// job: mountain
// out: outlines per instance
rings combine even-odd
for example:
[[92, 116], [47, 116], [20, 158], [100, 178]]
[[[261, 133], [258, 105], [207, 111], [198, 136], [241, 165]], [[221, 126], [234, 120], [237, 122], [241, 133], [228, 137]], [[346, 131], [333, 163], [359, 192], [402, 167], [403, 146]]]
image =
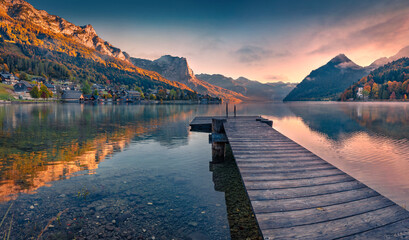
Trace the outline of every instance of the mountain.
[[32, 75], [44, 75], [51, 78], [68, 78], [77, 82], [88, 80], [95, 83], [119, 85], [127, 85], [131, 87], [140, 86], [145, 88], [162, 87], [169, 89], [178, 88], [191, 92], [190, 88], [181, 83], [169, 80], [155, 72], [136, 67], [130, 63], [128, 55], [99, 37], [92, 25], [77, 26], [60, 17], [49, 14], [43, 10], [37, 10], [30, 4], [22, 0], [0, 0], [0, 70], [9, 70], [15, 73], [25, 72]]
[[213, 85], [214, 85], [245, 95], [247, 89], [234, 79], [230, 77], [227, 77], [223, 75], [219, 74], [200, 74], [196, 75], [196, 77], [201, 80], [205, 81]]
[[105, 55], [114, 57], [122, 60], [126, 60], [126, 53], [123, 53], [120, 49], [113, 46], [99, 37], [92, 25], [81, 26], [77, 26], [58, 16], [48, 14], [46, 11], [36, 9], [30, 4], [22, 0], [4, 0], [0, 2], [0, 15], [3, 20], [26, 22], [38, 26], [53, 34], [61, 34], [83, 45], [88, 48], [98, 51]]
[[242, 77], [235, 79], [218, 74], [200, 74], [195, 77], [211, 84], [231, 90], [242, 94], [247, 97], [251, 100], [256, 101], [282, 101], [285, 96], [296, 86], [292, 83], [285, 83], [281, 82], [273, 83], [265, 83], [265, 84]]
[[329, 100], [337, 100], [342, 92], [348, 87], [352, 85], [352, 84], [368, 74], [370, 70], [367, 68], [361, 67], [353, 62], [342, 53], [331, 60], [325, 65], [313, 71], [284, 98], [284, 101], [306, 101]]
[[137, 58], [130, 58], [130, 60], [135, 66], [152, 71], [157, 72], [166, 78], [170, 80], [179, 82], [185, 85], [201, 94], [207, 94], [214, 97], [218, 97], [228, 101], [235, 102], [239, 102], [243, 100], [248, 100], [245, 96], [238, 92], [236, 92], [214, 85], [202, 80], [198, 79], [194, 74], [192, 70], [189, 66], [186, 58], [180, 57], [176, 57], [168, 55], [165, 55], [153, 61]]
[[393, 100], [400, 99], [407, 100], [409, 93], [409, 58], [404, 57], [371, 71], [369, 75], [362, 78], [344, 91], [340, 98], [343, 101], [352, 99], [357, 100], [361, 99], [386, 100]]
[[266, 83], [264, 84], [257, 81], [248, 79], [243, 77], [239, 77], [236, 81], [242, 84], [247, 90], [245, 95], [257, 100], [281, 101], [282, 101], [287, 94], [295, 88], [296, 84], [294, 83], [286, 83], [282, 82]]
[[266, 84], [274, 88], [273, 94], [274, 94], [272, 99], [274, 100], [283, 101], [283, 100], [297, 85], [297, 83], [293, 83], [287, 82], [287, 83], [280, 81], [278, 82], [268, 83]]
[[374, 70], [387, 64], [402, 58], [405, 57], [409, 57], [409, 46], [407, 46], [398, 51], [398, 53], [388, 58], [389, 57], [383, 57], [376, 60], [370, 65], [367, 67], [371, 70]]

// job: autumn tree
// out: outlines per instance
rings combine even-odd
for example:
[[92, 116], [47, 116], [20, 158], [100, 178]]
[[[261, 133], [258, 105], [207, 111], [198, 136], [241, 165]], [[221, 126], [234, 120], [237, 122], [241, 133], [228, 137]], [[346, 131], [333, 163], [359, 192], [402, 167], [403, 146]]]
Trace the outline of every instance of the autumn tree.
[[390, 100], [395, 100], [396, 99], [396, 95], [395, 92], [391, 92], [393, 93], [390, 95]]
[[45, 99], [48, 98], [52, 97], [53, 95], [53, 93], [42, 83], [41, 82], [40, 89], [40, 94], [41, 98]]
[[161, 89], [160, 89], [157, 94], [156, 97], [161, 100], [166, 99], [167, 94], [166, 91], [167, 90]]
[[368, 84], [367, 83], [364, 87], [363, 91], [363, 95], [367, 97], [368, 97], [371, 91], [371, 86]]
[[379, 88], [378, 84], [374, 83], [372, 86], [371, 95], [372, 93], [373, 98], [377, 99], [378, 97], [379, 99]]

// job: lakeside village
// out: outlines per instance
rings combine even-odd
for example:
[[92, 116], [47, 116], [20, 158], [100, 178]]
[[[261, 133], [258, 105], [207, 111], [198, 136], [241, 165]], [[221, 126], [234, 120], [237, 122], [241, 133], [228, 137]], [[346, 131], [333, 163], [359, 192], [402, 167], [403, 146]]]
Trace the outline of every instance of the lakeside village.
[[215, 104], [222, 104], [221, 98], [215, 98], [208, 95], [204, 95], [193, 92], [189, 92], [171, 89], [173, 90], [160, 88], [158, 89], [147, 89], [144, 91], [140, 88], [130, 89], [126, 86], [105, 86], [98, 84], [91, 84], [86, 82], [81, 85], [68, 80], [48, 80], [44, 77], [33, 77], [28, 81], [24, 80], [20, 80], [18, 76], [8, 72], [1, 72], [0, 75], [1, 84], [3, 89], [3, 97], [0, 93], [0, 102], [26, 102], [49, 101], [57, 101], [73, 103], [104, 103], [108, 102], [125, 103], [161, 103], [165, 101], [176, 103]]

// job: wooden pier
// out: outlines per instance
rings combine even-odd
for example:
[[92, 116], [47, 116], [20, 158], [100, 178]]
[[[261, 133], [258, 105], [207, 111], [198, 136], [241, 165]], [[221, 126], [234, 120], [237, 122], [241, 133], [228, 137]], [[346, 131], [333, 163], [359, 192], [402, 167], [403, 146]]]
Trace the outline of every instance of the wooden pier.
[[[222, 124], [222, 128], [216, 126], [216, 134], [226, 134], [225, 140], [214, 143], [219, 145], [228, 142], [230, 145], [258, 223], [263, 239], [409, 239], [409, 212], [388, 199], [291, 140], [272, 128], [272, 122], [257, 116], [247, 117], [196, 117], [191, 124], [192, 130], [210, 131], [215, 124]], [[222, 160], [220, 152], [212, 156], [217, 158], [216, 162]], [[220, 146], [213, 150], [220, 151]]]

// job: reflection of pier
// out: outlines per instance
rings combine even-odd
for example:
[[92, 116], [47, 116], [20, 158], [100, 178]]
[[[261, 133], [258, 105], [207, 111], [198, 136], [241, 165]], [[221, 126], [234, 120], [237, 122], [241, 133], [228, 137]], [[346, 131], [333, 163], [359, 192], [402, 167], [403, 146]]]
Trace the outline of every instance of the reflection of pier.
[[227, 209], [226, 210], [230, 227], [230, 231], [231, 239], [262, 239], [249, 201], [238, 170], [233, 158], [229, 146], [226, 149], [226, 160], [222, 163], [216, 164], [212, 162], [209, 165], [210, 170], [213, 174], [214, 189], [219, 192], [223, 192], [225, 196], [225, 200]]
[[[216, 117], [204, 117], [192, 121], [192, 130], [196, 128], [203, 129], [211, 127], [216, 135], [224, 133], [230, 146], [262, 234], [265, 239], [334, 239], [338, 238], [371, 239], [392, 239], [404, 236], [408, 237], [409, 217], [409, 212], [345, 173], [320, 158], [270, 127], [264, 119], [253, 117], [222, 118]], [[214, 162], [223, 162], [225, 141], [216, 141], [211, 144], [223, 145], [223, 147], [213, 147]]]

